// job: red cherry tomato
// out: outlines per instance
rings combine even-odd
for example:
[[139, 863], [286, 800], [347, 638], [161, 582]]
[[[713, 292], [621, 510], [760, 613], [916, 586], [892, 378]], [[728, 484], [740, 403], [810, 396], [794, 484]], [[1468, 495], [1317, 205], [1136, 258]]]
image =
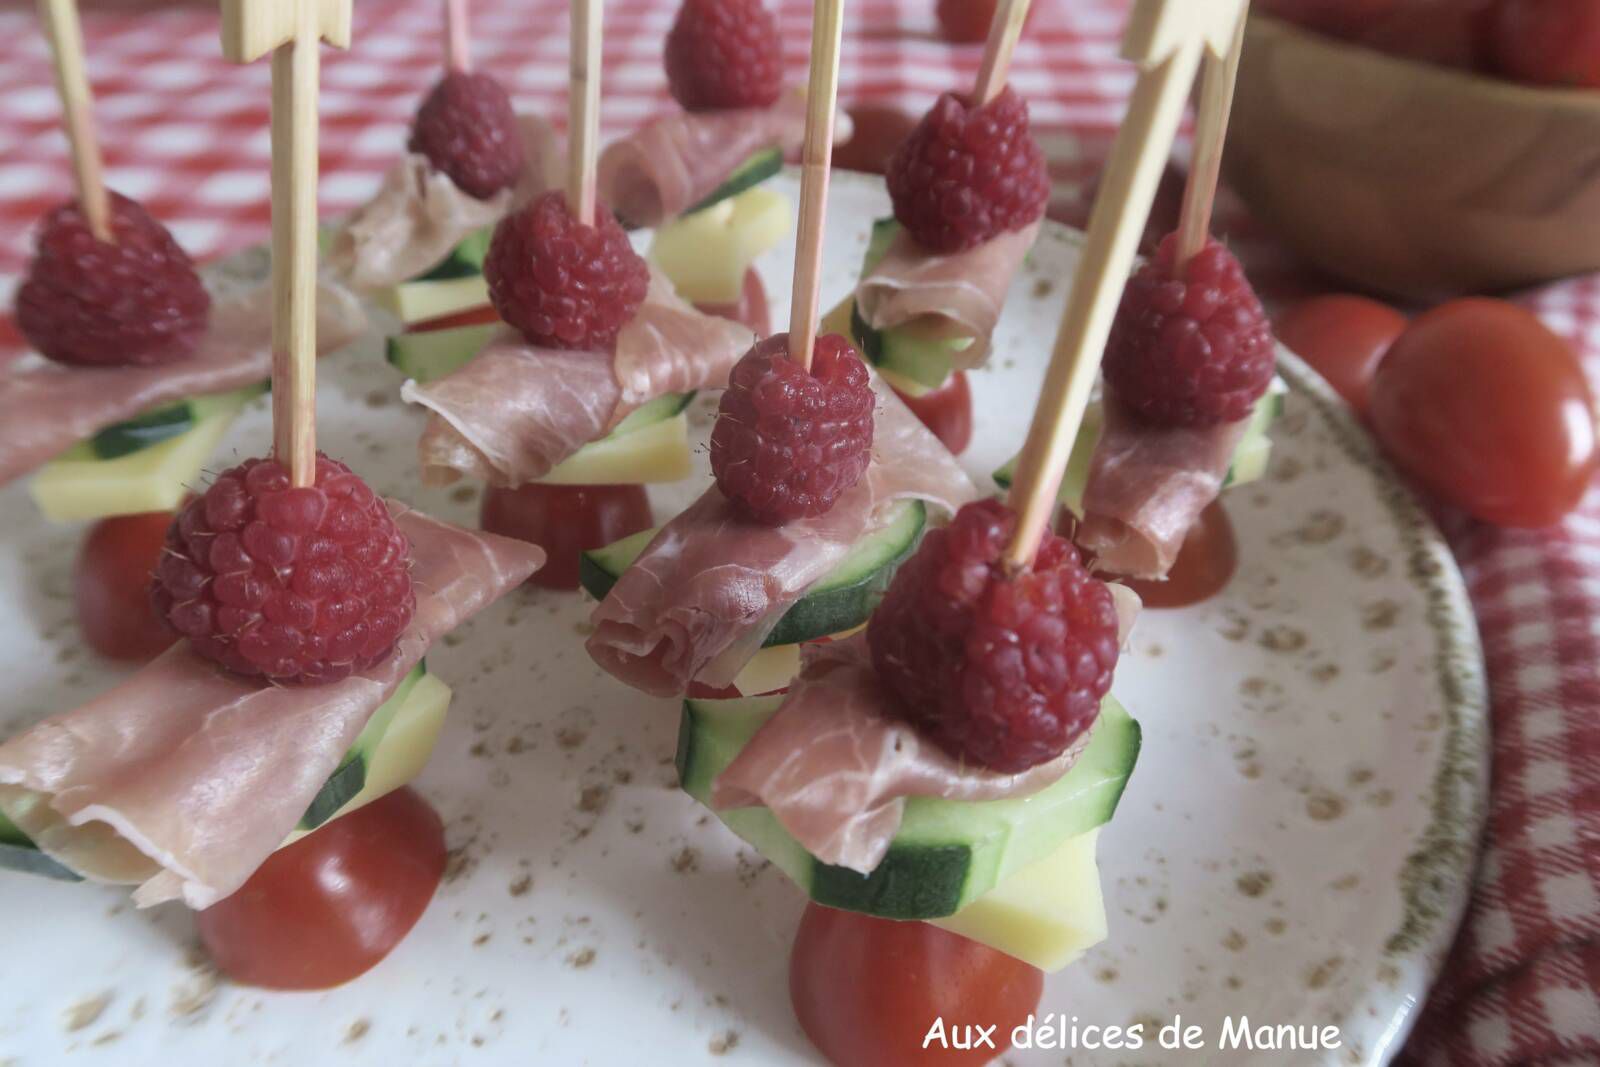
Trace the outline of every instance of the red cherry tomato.
[[[999, 0], [938, 0], [937, 15], [942, 33], [946, 40], [955, 43], [981, 43], [986, 41]], [[1035, 4], [1030, 10], [1024, 24], [1025, 28], [1032, 20], [1040, 5]]]
[[384, 959], [417, 923], [442, 878], [446, 857], [443, 825], [437, 813], [411, 789], [400, 789], [324, 826], [303, 839], [274, 853], [236, 893], [197, 914], [199, 934], [220, 971], [236, 982], [267, 988], [300, 990], [332, 988], [356, 978]]
[[853, 134], [849, 140], [835, 148], [832, 158], [832, 167], [879, 175], [885, 174], [890, 157], [917, 125], [919, 118], [900, 108], [870, 103], [850, 105], [847, 110], [853, 125]]
[[410, 324], [405, 332], [412, 333], [430, 332], [474, 325], [498, 323], [501, 319], [494, 307], [489, 305], [485, 305]]
[[758, 272], [753, 267], [747, 269], [743, 281], [740, 299], [737, 303], [725, 304], [703, 303], [695, 305], [698, 310], [707, 315], [724, 318], [747, 326], [759, 337], [767, 336], [771, 332], [769, 304], [766, 289]]
[[154, 612], [148, 597], [152, 573], [160, 558], [173, 515], [163, 511], [107, 518], [91, 527], [81, 547], [75, 568], [74, 593], [80, 634], [93, 651], [109, 658], [126, 661], [144, 661], [154, 658], [176, 639]]
[[1139, 594], [1146, 608], [1179, 608], [1199, 603], [1215, 595], [1225, 588], [1238, 568], [1238, 547], [1233, 528], [1220, 499], [1207, 507], [1189, 533], [1165, 581], [1121, 580]]
[[917, 398], [894, 390], [926, 427], [954, 454], [959, 455], [970, 443], [973, 430], [973, 417], [971, 393], [966, 373], [957, 371], [942, 387]]
[[1449, 302], [1418, 317], [1394, 344], [1379, 367], [1371, 389], [1370, 422], [1394, 462], [1423, 485], [1482, 520], [1505, 526], [1541, 527], [1557, 521], [1579, 503], [1600, 465], [1592, 394], [1571, 347], [1526, 310], [1501, 301], [1477, 298]]
[[1360, 296], [1331, 295], [1312, 298], [1297, 304], [1277, 320], [1274, 331], [1281, 342], [1315, 368], [1359, 415], [1366, 416], [1371, 379], [1382, 357], [1407, 325], [1405, 315], [1387, 305]]
[[603, 546], [655, 525], [647, 494], [642, 486], [560, 486], [532, 484], [515, 489], [488, 488], [483, 498], [480, 519], [483, 530], [538, 544], [548, 553], [548, 561], [530, 580], [530, 584], [549, 589], [577, 590], [581, 552]]
[[1600, 4], [1592, 0], [1500, 0], [1494, 12], [1490, 40], [1495, 67], [1507, 77], [1530, 83], [1593, 89], [1600, 88]]
[[[1001, 952], [922, 922], [894, 921], [807, 904], [789, 961], [791, 1002], [803, 1030], [820, 1052], [836, 1067], [918, 1067], [985, 1063], [1010, 1047], [1010, 1033], [1037, 1009], [1043, 986], [1043, 972]], [[922, 1048], [924, 1038], [941, 1016], [946, 1027], [993, 1026], [994, 1049]]]

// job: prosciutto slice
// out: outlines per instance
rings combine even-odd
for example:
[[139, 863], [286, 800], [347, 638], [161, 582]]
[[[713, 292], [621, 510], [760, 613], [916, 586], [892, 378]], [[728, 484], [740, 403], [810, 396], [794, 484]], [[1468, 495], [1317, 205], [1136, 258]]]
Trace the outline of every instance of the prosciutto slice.
[[[884, 688], [873, 668], [865, 631], [843, 641], [806, 646], [802, 671], [778, 710], [755, 734], [714, 783], [711, 804], [718, 810], [765, 804], [787, 831], [819, 860], [867, 874], [878, 866], [901, 825], [906, 797], [917, 796], [964, 801], [983, 801], [1027, 796], [1055, 783], [1069, 770], [1088, 741], [1088, 732], [1061, 757], [1018, 774], [1006, 774], [964, 764], [924, 737], [896, 714], [894, 696]], [[1140, 607], [1137, 595], [1126, 587], [1112, 585], [1124, 642]]]
[[[264, 249], [251, 249], [200, 271], [213, 300], [207, 332], [192, 358], [157, 366], [94, 368], [64, 366], [32, 354], [0, 370], [0, 486], [44, 464], [106, 426], [183, 399], [229, 391], [268, 380], [271, 372], [271, 293], [267, 278], [270, 267]], [[319, 287], [317, 340], [320, 355], [346, 346], [365, 332], [369, 324], [358, 300], [349, 290], [326, 279]]]
[[410, 153], [390, 169], [373, 199], [351, 214], [334, 234], [328, 252], [329, 265], [349, 286], [364, 292], [389, 287], [424, 273], [440, 263], [465, 236], [495, 222], [511, 210], [561, 182], [562, 151], [556, 134], [545, 120], [526, 115], [518, 116], [528, 165], [518, 186], [482, 201], [464, 192], [420, 154]]
[[895, 237], [883, 259], [863, 277], [856, 291], [856, 307], [866, 323], [879, 331], [916, 324], [936, 336], [971, 336], [974, 344], [954, 354], [955, 370], [968, 370], [985, 364], [991, 340], [1013, 278], [1036, 239], [1041, 224], [1037, 222], [1023, 230], [1006, 232], [967, 251], [951, 254], [929, 254], [904, 229]]
[[666, 524], [593, 612], [594, 631], [586, 646], [599, 666], [640, 691], [663, 697], [683, 695], [692, 679], [714, 687], [728, 686], [785, 613], [813, 585], [843, 559], [861, 538], [881, 528], [891, 518], [893, 502], [915, 497], [951, 513], [977, 495], [974, 486], [952, 456], [881, 381], [873, 381], [879, 399], [872, 461], [865, 476], [824, 515], [774, 528], [743, 518], [713, 486], [685, 511]]
[[1143, 579], [1164, 578], [1201, 512], [1216, 499], [1249, 420], [1203, 428], [1167, 428], [1151, 426], [1136, 420], [1108, 390], [1104, 398], [1104, 426], [1092, 460], [1083, 501], [1085, 514], [1076, 531], [1076, 542], [1096, 560], [1099, 571]]
[[742, 324], [702, 314], [677, 296], [666, 277], [653, 268], [646, 303], [620, 334], [614, 354], [553, 350], [532, 345], [510, 328], [500, 333], [466, 366], [430, 384], [405, 383], [402, 397], [432, 412], [418, 448], [425, 483], [443, 485], [468, 474], [498, 486], [517, 486], [540, 478], [583, 446], [600, 438], [637, 407], [665, 393], [725, 387], [732, 367], [751, 347], [755, 336]]
[[180, 898], [192, 908], [204, 908], [235, 891], [288, 835], [374, 711], [389, 697], [433, 642], [527, 579], [544, 562], [544, 552], [534, 545], [456, 527], [389, 503], [412, 546], [418, 610], [390, 660], [379, 668], [329, 686], [307, 689], [269, 688], [223, 673], [180, 643], [120, 685], [80, 708], [44, 721], [0, 745], [0, 807], [46, 854], [91, 880], [140, 885], [133, 898], [140, 907]]
[[[597, 180], [600, 196], [627, 225], [643, 228], [655, 227], [684, 213], [716, 190], [742, 162], [760, 150], [776, 147], [787, 153], [800, 148], [805, 136], [805, 95], [789, 91], [771, 108], [692, 112], [679, 111], [659, 117], [604, 149], [598, 164]], [[849, 134], [840, 132], [837, 139], [846, 140]]]

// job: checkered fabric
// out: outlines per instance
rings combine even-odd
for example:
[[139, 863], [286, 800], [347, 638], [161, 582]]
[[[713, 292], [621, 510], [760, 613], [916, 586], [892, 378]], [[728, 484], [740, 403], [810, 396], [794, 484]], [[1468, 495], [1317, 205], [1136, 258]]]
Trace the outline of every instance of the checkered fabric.
[[[1494, 713], [1493, 799], [1483, 869], [1464, 931], [1404, 1056], [1414, 1064], [1600, 1063], [1600, 492], [1591, 492], [1584, 507], [1556, 529], [1534, 533], [1496, 530], [1449, 515], [1444, 520], [1474, 598], [1487, 652]], [[268, 225], [268, 64], [237, 69], [220, 61], [215, 4], [83, 0], [89, 58], [108, 173], [115, 188], [144, 202], [199, 259], [262, 240]], [[439, 0], [365, 0], [357, 6], [354, 50], [324, 57], [321, 206], [331, 215], [360, 203], [401, 148], [416, 101], [436, 74], [441, 50]], [[1035, 0], [1041, 9], [1017, 55], [1012, 81], [1029, 99], [1058, 184], [1052, 214], [1079, 219], [1134, 79], [1115, 54], [1127, 0]], [[69, 194], [70, 173], [43, 39], [26, 4], [0, 7], [0, 301], [7, 301], [25, 262], [29, 228], [44, 210]], [[937, 91], [972, 80], [978, 48], [948, 46], [936, 37], [932, 0], [854, 0], [849, 9], [841, 94], [922, 110]], [[475, 60], [506, 82], [521, 105], [559, 119], [564, 115], [565, 0], [477, 0], [474, 12]], [[667, 104], [659, 49], [675, 8], [674, 0], [610, 0], [606, 6], [603, 128], [610, 135], [633, 125]], [[1550, 286], [1518, 297], [1582, 350], [1592, 377], [1600, 383], [1600, 276]], [[1226, 206], [1218, 221], [1266, 294], [1278, 300], [1319, 287], [1235, 206]], [[786, 60], [797, 76], [804, 70], [810, 16], [806, 0], [768, 0], [781, 14]], [[15, 351], [15, 336], [0, 336], [0, 351]]]

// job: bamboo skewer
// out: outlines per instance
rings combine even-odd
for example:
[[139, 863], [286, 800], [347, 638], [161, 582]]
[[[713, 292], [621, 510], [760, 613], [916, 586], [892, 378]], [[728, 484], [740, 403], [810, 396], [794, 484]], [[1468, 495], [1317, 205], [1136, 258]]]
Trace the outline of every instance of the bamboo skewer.
[[39, 12], [50, 44], [58, 93], [62, 105], [64, 125], [70, 144], [80, 207], [94, 236], [102, 241], [112, 242], [109, 195], [104, 185], [102, 160], [92, 115], [92, 94], [86, 74], [82, 33], [75, 0], [39, 0]]
[[1030, 0], [1003, 0], [996, 10], [990, 28], [981, 67], [975, 84], [974, 99], [976, 106], [982, 106], [992, 101], [1005, 87], [1010, 64], [1030, 8]]
[[1243, 45], [1248, 3], [1244, 0], [1229, 49], [1219, 54], [1208, 50], [1204, 57], [1200, 96], [1197, 108], [1194, 154], [1183, 201], [1175, 266], [1178, 275], [1185, 273], [1188, 264], [1205, 246], [1208, 237]]
[[813, 19], [805, 137], [802, 158], [802, 182], [789, 335], [789, 357], [809, 371], [817, 334], [823, 237], [836, 115], [844, 0], [815, 0]]
[[1098, 371], [1099, 361], [1127, 278], [1203, 52], [1208, 45], [1220, 55], [1235, 32], [1243, 0], [1137, 0], [1124, 41], [1123, 56], [1141, 67], [1128, 112], [1118, 133], [1092, 214], [1083, 250], [1040, 397], [1018, 465], [1008, 503], [1018, 516], [1017, 530], [1004, 558], [1008, 569], [1018, 573], [1029, 568], [1054, 511], [1058, 489]]
[[567, 188], [568, 206], [577, 221], [585, 225], [594, 225], [596, 194], [596, 172], [602, 60], [601, 43], [603, 0], [572, 0], [569, 66], [569, 150]]
[[467, 0], [444, 0], [445, 26], [445, 61], [447, 69], [451, 71], [469, 72], [472, 68]]
[[348, 47], [352, 0], [223, 0], [223, 43], [225, 56], [236, 62], [251, 62], [268, 52], [272, 52], [272, 172], [273, 398], [274, 454], [289, 467], [293, 486], [302, 487], [314, 484], [316, 452], [315, 431], [316, 286], [317, 274], [318, 88], [321, 38], [339, 47]]

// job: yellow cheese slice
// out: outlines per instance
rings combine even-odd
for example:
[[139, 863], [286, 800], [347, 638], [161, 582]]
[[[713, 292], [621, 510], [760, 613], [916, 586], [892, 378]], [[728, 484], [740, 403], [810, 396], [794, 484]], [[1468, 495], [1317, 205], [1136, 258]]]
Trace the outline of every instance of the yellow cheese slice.
[[680, 481], [693, 473], [686, 413], [680, 414], [632, 431], [605, 438], [587, 445], [550, 471], [540, 482], [555, 485], [609, 485], [656, 484]]
[[793, 206], [787, 196], [759, 185], [708, 208], [657, 228], [648, 256], [667, 276], [680, 296], [691, 303], [734, 304], [740, 300], [745, 273], [756, 258], [781, 242], [792, 227]]

